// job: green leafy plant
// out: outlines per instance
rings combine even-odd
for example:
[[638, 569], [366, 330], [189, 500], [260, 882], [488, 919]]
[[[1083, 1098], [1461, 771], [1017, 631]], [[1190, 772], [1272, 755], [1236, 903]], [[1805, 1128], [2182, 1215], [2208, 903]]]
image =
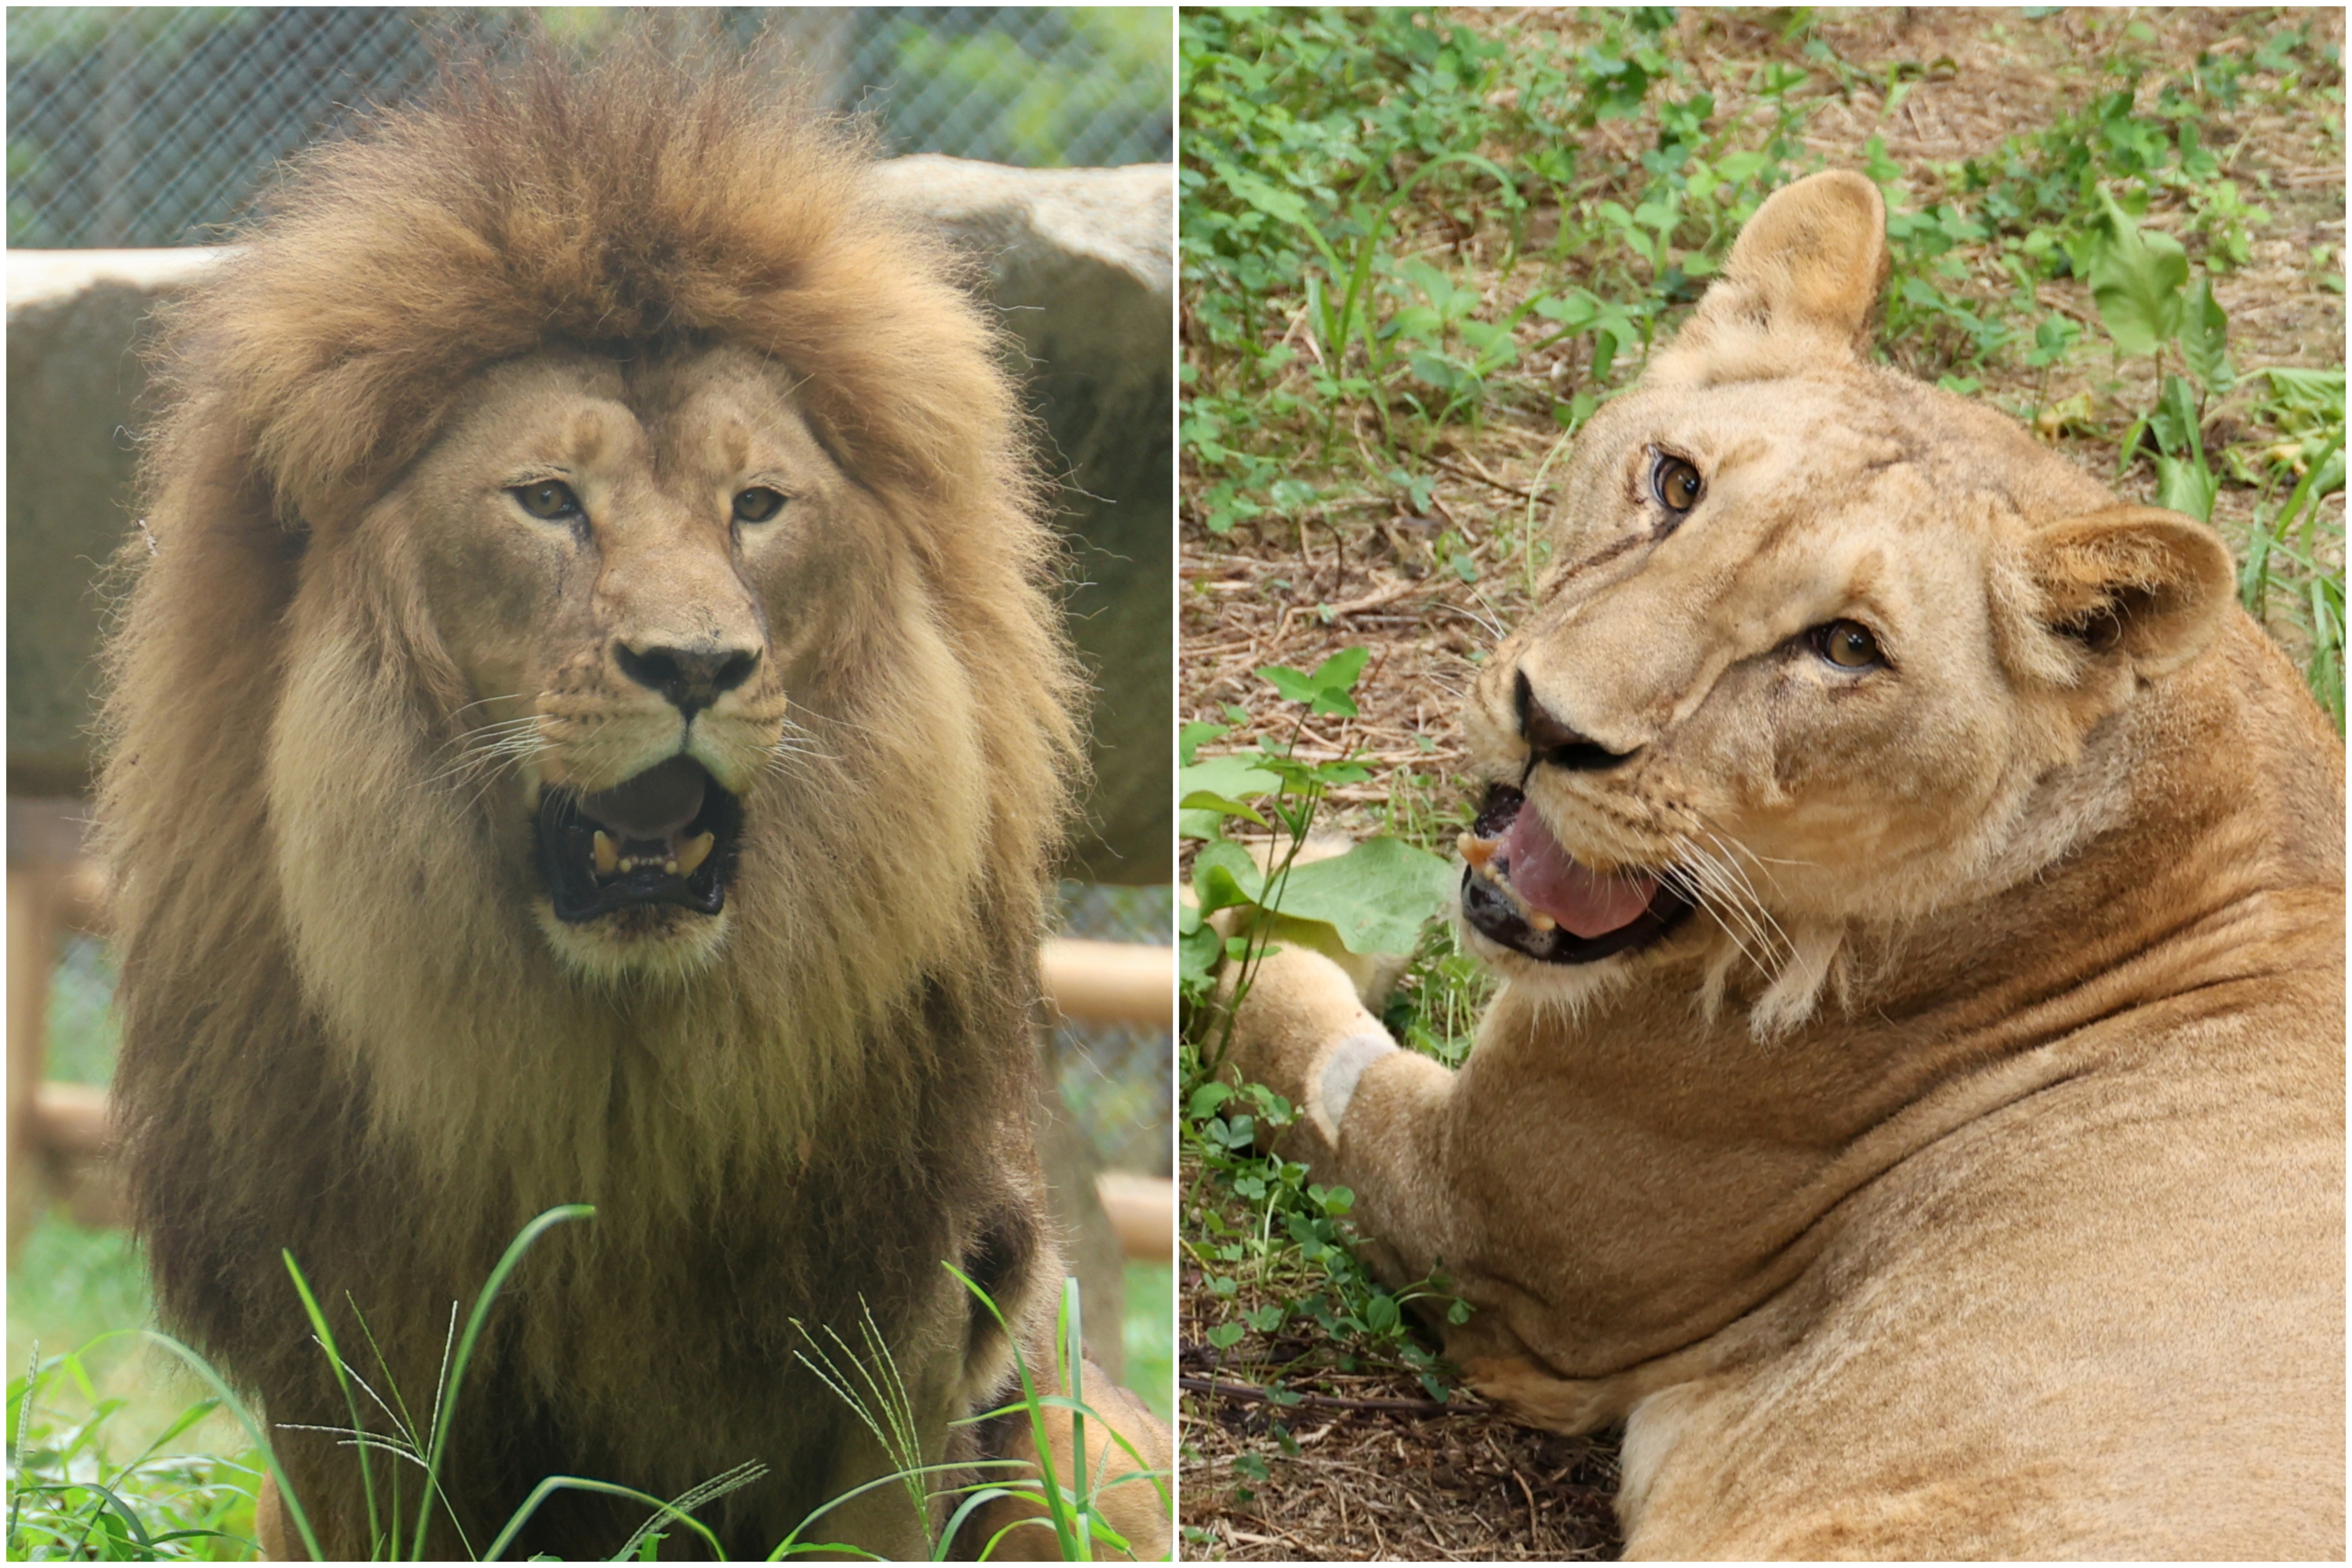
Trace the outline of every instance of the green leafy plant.
[[[7, 1386], [8, 1558], [116, 1561], [237, 1560], [253, 1555], [252, 1507], [258, 1477], [257, 1454], [225, 1458], [166, 1452], [172, 1444], [219, 1407], [215, 1398], [189, 1405], [127, 1462], [117, 1462], [108, 1454], [108, 1431], [123, 1406], [121, 1398], [99, 1398], [82, 1360], [95, 1343], [69, 1354], [43, 1359], [36, 1345], [29, 1368]], [[61, 1381], [79, 1391], [83, 1411], [76, 1419], [62, 1419], [47, 1407], [47, 1396]]]
[[[2208, 402], [2230, 391], [2238, 378], [2227, 352], [2227, 317], [2213, 295], [2210, 277], [2200, 275], [2191, 288], [2187, 254], [2177, 240], [2158, 231], [2143, 231], [2110, 193], [2101, 191], [2101, 222], [2084, 232], [2077, 246], [2077, 267], [2089, 280], [2099, 316], [2119, 355], [2149, 356], [2156, 361], [2158, 392], [2156, 406], [2134, 423], [2122, 446], [2127, 465], [2145, 434], [2157, 444], [2158, 503], [2209, 521], [2221, 482], [2206, 454], [2202, 433]], [[2168, 358], [2182, 366], [2183, 374], [2167, 370]]]
[[[1356, 716], [1352, 690], [1367, 664], [1365, 649], [1346, 648], [1308, 672], [1276, 666], [1258, 673], [1278, 696], [1303, 710], [1286, 741], [1262, 737], [1256, 750], [1199, 759], [1197, 747], [1228, 732], [1215, 724], [1186, 727], [1181, 793], [1187, 834], [1202, 841], [1192, 871], [1195, 904], [1184, 913], [1182, 976], [1193, 1025], [1185, 1053], [1185, 1137], [1195, 1176], [1185, 1204], [1201, 1233], [1183, 1243], [1202, 1270], [1210, 1296], [1235, 1301], [1236, 1314], [1202, 1331], [1210, 1348], [1230, 1352], [1251, 1332], [1270, 1338], [1296, 1326], [1341, 1346], [1344, 1364], [1360, 1354], [1409, 1366], [1434, 1399], [1448, 1396], [1436, 1354], [1412, 1334], [1407, 1312], [1417, 1304], [1461, 1323], [1468, 1313], [1435, 1277], [1393, 1291], [1375, 1281], [1353, 1251], [1352, 1192], [1310, 1180], [1306, 1166], [1259, 1148], [1295, 1120], [1297, 1109], [1265, 1086], [1222, 1080], [1234, 1012], [1213, 1004], [1221, 966], [1234, 1003], [1245, 997], [1257, 963], [1276, 942], [1312, 932], [1318, 943], [1360, 954], [1412, 953], [1448, 897], [1454, 873], [1449, 862], [1394, 837], [1372, 837], [1331, 858], [1302, 860], [1323, 792], [1367, 776], [1361, 765], [1345, 758], [1310, 762], [1295, 755], [1307, 718]], [[1278, 1387], [1272, 1391], [1276, 1441], [1289, 1440], [1280, 1408], [1298, 1396]], [[1263, 1460], [1247, 1453], [1238, 1459], [1237, 1484], [1264, 1479]], [[1265, 834], [1256, 852], [1225, 834], [1232, 828]], [[1210, 917], [1225, 911], [1229, 936]]]
[[[1370, 775], [1361, 764], [1347, 758], [1308, 760], [1296, 755], [1307, 717], [1357, 716], [1351, 689], [1365, 667], [1369, 651], [1358, 646], [1335, 653], [1309, 673], [1276, 666], [1257, 672], [1282, 698], [1304, 709], [1286, 741], [1262, 737], [1256, 751], [1198, 759], [1197, 747], [1227, 732], [1223, 726], [1187, 726], [1179, 781], [1181, 834], [1206, 841], [1195, 857], [1191, 881], [1195, 902], [1180, 915], [1180, 974], [1191, 1002], [1205, 1005], [1220, 961], [1235, 965], [1234, 995], [1243, 996], [1276, 917], [1315, 923], [1350, 952], [1409, 952], [1424, 923], [1444, 906], [1453, 874], [1445, 861], [1392, 838], [1373, 838], [1335, 857], [1299, 863], [1324, 795], [1328, 789], [1360, 782]], [[1264, 861], [1226, 833], [1233, 824], [1246, 824], [1269, 837]], [[1250, 916], [1235, 935], [1221, 936], [1209, 918], [1223, 910], [1244, 910]], [[1224, 1055], [1223, 1036], [1213, 1048], [1213, 1063]]]

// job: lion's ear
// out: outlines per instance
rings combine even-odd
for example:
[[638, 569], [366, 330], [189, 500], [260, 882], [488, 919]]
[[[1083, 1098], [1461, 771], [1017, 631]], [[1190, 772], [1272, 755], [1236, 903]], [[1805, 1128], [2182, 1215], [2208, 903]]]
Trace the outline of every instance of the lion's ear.
[[1834, 170], [1805, 177], [1771, 194], [1744, 227], [1722, 272], [1671, 345], [1653, 361], [1643, 383], [1653, 386], [1693, 386], [1785, 376], [1806, 370], [1857, 363], [1866, 350], [1871, 313], [1889, 271], [1885, 204], [1875, 185], [1858, 173]]
[[2028, 564], [2044, 625], [2099, 657], [2126, 659], [2142, 676], [2158, 675], [2189, 661], [2210, 641], [2234, 599], [2234, 573], [2227, 549], [2210, 529], [2184, 516], [2147, 507], [2122, 506], [2049, 524], [2028, 536]]

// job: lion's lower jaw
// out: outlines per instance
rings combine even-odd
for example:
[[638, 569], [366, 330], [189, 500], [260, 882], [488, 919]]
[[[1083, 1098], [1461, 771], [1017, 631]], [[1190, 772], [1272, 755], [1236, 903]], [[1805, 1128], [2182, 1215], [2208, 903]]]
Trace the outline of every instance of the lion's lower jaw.
[[565, 922], [556, 915], [551, 901], [542, 894], [532, 900], [533, 915], [562, 968], [577, 978], [602, 983], [667, 981], [683, 984], [698, 978], [717, 963], [725, 949], [732, 923], [730, 911], [707, 915], [675, 906], [658, 905], [625, 910], [583, 922]]

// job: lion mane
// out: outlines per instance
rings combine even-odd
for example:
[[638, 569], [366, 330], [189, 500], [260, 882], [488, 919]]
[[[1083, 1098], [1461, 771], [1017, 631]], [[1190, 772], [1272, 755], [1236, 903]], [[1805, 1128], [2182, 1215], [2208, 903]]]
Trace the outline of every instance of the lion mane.
[[[689, 69], [639, 46], [583, 68], [551, 57], [456, 68], [425, 107], [389, 113], [300, 159], [239, 246], [170, 316], [163, 361], [169, 394], [146, 461], [147, 528], [126, 551], [134, 580], [111, 643], [100, 826], [116, 881], [121, 1131], [163, 1316], [261, 1400], [272, 1423], [347, 1427], [352, 1416], [287, 1278], [281, 1249], [298, 1261], [355, 1371], [391, 1378], [413, 1412], [430, 1400], [450, 1318], [529, 1217], [562, 1201], [596, 1204], [595, 1221], [551, 1231], [516, 1276], [469, 1377], [444, 1481], [467, 1530], [494, 1529], [541, 1475], [569, 1470], [670, 1495], [749, 1458], [770, 1476], [703, 1511], [732, 1551], [764, 1552], [837, 1489], [863, 1430], [799, 1358], [815, 1335], [856, 1348], [868, 1321], [908, 1379], [943, 1354], [963, 1370], [944, 1407], [958, 1416], [996, 1392], [1009, 1353], [940, 1264], [953, 1260], [994, 1292], [1019, 1335], [1041, 1322], [1060, 1271], [1030, 1133], [1041, 895], [1078, 761], [1074, 676], [1046, 588], [1053, 557], [1023, 418], [990, 324], [941, 244], [870, 193], [870, 141], [760, 66]], [[488, 814], [464, 756], [466, 692], [376, 499], [421, 455], [485, 368], [551, 347], [629, 361], [711, 343], [738, 345], [788, 371], [816, 439], [884, 517], [921, 597], [887, 575], [796, 704], [807, 754], [763, 780], [723, 953], [702, 973], [620, 986], [567, 972], [530, 925], [492, 906]], [[324, 1435], [285, 1431], [279, 1450], [326, 1542], [365, 1554], [353, 1457]], [[610, 1552], [645, 1511], [569, 1493], [542, 1509], [517, 1551]], [[932, 766], [943, 690], [903, 654], [912, 622], [946, 645], [976, 724], [977, 768]]]

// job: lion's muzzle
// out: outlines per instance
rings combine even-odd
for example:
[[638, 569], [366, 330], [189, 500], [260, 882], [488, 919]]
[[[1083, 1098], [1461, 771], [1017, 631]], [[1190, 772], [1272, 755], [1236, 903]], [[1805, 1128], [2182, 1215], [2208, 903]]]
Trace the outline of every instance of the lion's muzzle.
[[584, 798], [571, 790], [551, 789], [543, 796], [535, 821], [541, 873], [557, 917], [573, 925], [636, 906], [676, 905], [704, 915], [717, 915], [724, 906], [726, 886], [735, 866], [741, 821], [741, 803], [694, 760], [679, 755], [606, 789]]

